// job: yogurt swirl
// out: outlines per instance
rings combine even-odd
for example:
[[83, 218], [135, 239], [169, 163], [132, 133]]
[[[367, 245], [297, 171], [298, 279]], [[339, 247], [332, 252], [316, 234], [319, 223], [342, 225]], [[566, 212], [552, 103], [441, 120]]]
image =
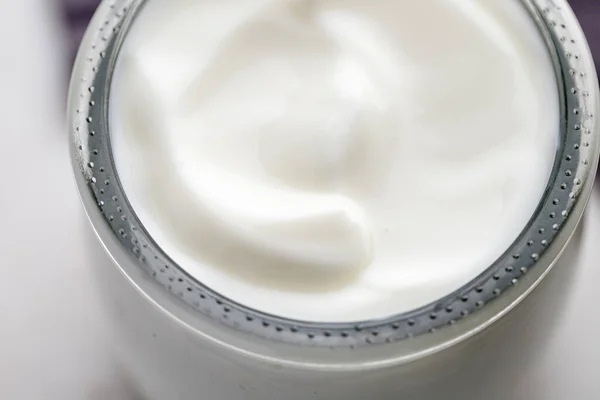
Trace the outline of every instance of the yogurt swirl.
[[113, 84], [111, 103], [112, 141], [120, 179], [137, 214], [157, 243], [187, 272], [224, 296], [264, 312], [301, 320], [337, 322], [379, 318], [416, 308], [450, 293], [483, 271], [516, 239], [535, 209], [548, 181], [557, 147], [559, 119], [557, 86], [550, 57], [536, 26], [518, 0], [370, 0], [150, 0], [138, 18], [122, 49]]

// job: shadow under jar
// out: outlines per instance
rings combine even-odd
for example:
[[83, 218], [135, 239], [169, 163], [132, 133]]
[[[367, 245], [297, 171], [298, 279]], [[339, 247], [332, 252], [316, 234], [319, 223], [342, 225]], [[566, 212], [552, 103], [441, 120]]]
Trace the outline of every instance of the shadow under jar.
[[[523, 0], [523, 10], [536, 22], [551, 54], [557, 77], [560, 108], [560, 140], [550, 180], [536, 210], [519, 236], [491, 266], [454, 292], [422, 307], [389, 317], [350, 323], [300, 321], [266, 314], [226, 298], [186, 272], [155, 242], [131, 205], [119, 177], [111, 145], [110, 92], [117, 60], [129, 31], [147, 1], [103, 1], [88, 29], [75, 64], [69, 99], [69, 124], [72, 159], [78, 188], [86, 212], [104, 249], [93, 256], [99, 287], [113, 323], [119, 357], [143, 394], [152, 399], [249, 399], [272, 400], [338, 399], [457, 398], [478, 398], [492, 395], [485, 390], [496, 390], [493, 377], [501, 374], [507, 379], [527, 364], [527, 354], [543, 345], [542, 334], [550, 329], [577, 258], [580, 232], [578, 226], [591, 192], [599, 154], [598, 84], [591, 55], [584, 36], [567, 2], [560, 0]], [[531, 321], [527, 307], [538, 297], [545, 308]], [[519, 345], [510, 352], [502, 351], [502, 342], [519, 336]], [[527, 317], [527, 336], [523, 332], [523, 319]]]

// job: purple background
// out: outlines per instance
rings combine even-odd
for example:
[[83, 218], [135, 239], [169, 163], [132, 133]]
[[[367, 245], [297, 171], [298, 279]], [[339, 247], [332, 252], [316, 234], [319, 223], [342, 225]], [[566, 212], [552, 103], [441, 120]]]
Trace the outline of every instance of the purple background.
[[600, 65], [600, 0], [570, 0], [569, 2], [575, 11], [587, 36], [591, 48], [595, 58], [596, 66]]

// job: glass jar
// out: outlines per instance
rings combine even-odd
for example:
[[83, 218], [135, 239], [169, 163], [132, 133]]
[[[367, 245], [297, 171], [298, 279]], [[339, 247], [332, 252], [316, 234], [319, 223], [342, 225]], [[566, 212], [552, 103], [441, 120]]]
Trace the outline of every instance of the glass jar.
[[[553, 313], [560, 305], [560, 283], [568, 283], [569, 266], [576, 264], [579, 243], [577, 229], [590, 195], [600, 151], [599, 98], [597, 77], [588, 44], [566, 0], [521, 0], [539, 27], [553, 56], [559, 84], [561, 108], [561, 142], [550, 182], [534, 216], [505, 254], [483, 273], [451, 295], [420, 309], [382, 320], [350, 324], [305, 323], [267, 315], [228, 300], [188, 275], [151, 239], [128, 202], [112, 160], [108, 112], [111, 78], [121, 45], [145, 1], [115, 0], [102, 2], [87, 31], [75, 64], [69, 99], [69, 125], [72, 160], [79, 192], [89, 219], [104, 250], [91, 256], [114, 329], [119, 356], [143, 393], [154, 399], [300, 400], [315, 399], [396, 399], [401, 395], [423, 398], [484, 398], [494, 388], [494, 376], [506, 376], [519, 365], [525, 365], [532, 343], [521, 339], [519, 347], [507, 340], [551, 329], [552, 313], [540, 312], [532, 323], [527, 307], [536, 296]], [[534, 291], [555, 265], [564, 266], [551, 274], [553, 278]], [[527, 296], [527, 301], [512, 311]]]

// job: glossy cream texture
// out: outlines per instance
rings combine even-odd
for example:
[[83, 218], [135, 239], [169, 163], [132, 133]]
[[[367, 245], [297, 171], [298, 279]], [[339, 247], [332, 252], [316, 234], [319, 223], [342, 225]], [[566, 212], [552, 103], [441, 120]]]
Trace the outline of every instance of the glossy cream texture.
[[535, 210], [551, 172], [558, 141], [559, 111], [556, 79], [548, 51], [534, 23], [518, 0], [150, 0], [135, 22], [121, 52], [112, 87], [111, 110], [112, 141], [117, 168], [127, 196], [146, 229], [171, 258], [195, 278], [226, 297], [261, 311], [298, 320], [339, 322], [380, 318], [417, 308], [451, 293], [485, 270], [515, 240]]

